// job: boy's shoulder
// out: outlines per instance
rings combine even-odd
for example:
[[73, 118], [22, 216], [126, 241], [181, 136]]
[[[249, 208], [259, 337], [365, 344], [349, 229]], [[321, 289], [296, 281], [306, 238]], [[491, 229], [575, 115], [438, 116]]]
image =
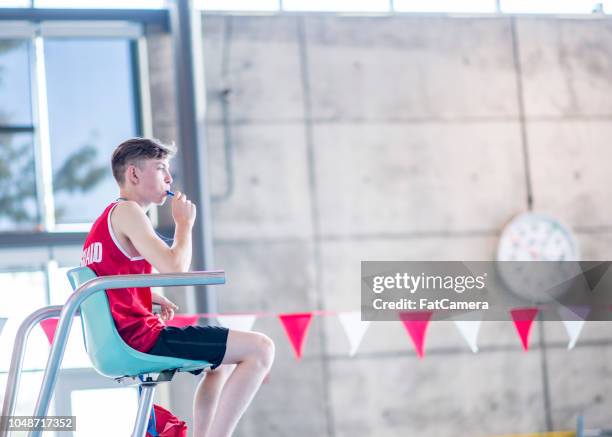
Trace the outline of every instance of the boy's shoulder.
[[129, 227], [138, 226], [136, 227], [146, 226], [150, 223], [148, 218], [143, 210], [137, 202], [130, 200], [125, 200], [118, 203], [115, 207], [112, 216], [112, 222], [117, 231], [122, 232]]

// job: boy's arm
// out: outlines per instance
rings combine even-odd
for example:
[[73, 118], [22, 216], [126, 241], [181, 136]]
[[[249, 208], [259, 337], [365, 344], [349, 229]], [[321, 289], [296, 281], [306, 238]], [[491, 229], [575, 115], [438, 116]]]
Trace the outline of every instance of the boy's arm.
[[113, 212], [115, 232], [125, 235], [132, 243], [138, 252], [161, 273], [187, 272], [191, 263], [192, 249], [191, 232], [195, 218], [195, 206], [184, 197], [180, 192], [173, 199], [172, 211], [175, 222], [175, 237], [172, 247], [168, 247], [156, 234], [150, 221], [143, 210], [136, 202], [128, 201], [120, 203]]
[[190, 266], [192, 257], [192, 231], [193, 223], [189, 224], [183, 223], [176, 223], [173, 244], [171, 249], [177, 258], [180, 268], [179, 272], [187, 272]]

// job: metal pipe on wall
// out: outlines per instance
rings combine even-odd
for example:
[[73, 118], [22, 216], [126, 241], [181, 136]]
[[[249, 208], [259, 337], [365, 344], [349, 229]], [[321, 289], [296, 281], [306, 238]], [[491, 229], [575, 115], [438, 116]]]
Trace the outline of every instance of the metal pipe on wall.
[[[207, 169], [208, 157], [205, 132], [205, 109], [206, 95], [204, 83], [204, 67], [202, 46], [201, 13], [195, 9], [193, 0], [173, 0], [169, 2], [170, 26], [173, 41], [177, 102], [177, 122], [183, 186], [185, 191], [198, 207], [198, 216], [193, 231], [193, 257], [192, 268], [196, 270], [205, 270], [213, 268], [214, 261], [210, 209], [210, 196], [208, 184]], [[205, 293], [197, 293], [196, 298], [196, 312], [217, 313], [217, 304], [216, 295], [212, 287], [206, 287]]]

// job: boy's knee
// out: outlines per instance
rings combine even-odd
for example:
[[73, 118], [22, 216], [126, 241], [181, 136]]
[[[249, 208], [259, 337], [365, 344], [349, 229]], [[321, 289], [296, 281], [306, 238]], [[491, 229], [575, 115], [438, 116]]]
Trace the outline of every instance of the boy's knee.
[[262, 366], [269, 368], [271, 367], [274, 360], [275, 352], [275, 345], [273, 341], [267, 336], [263, 334], [257, 335], [257, 357]]

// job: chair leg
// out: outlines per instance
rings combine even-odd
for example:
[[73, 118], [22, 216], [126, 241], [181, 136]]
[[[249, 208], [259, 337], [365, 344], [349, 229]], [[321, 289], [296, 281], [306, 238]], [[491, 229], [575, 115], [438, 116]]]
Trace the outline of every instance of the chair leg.
[[142, 390], [139, 402], [137, 415], [132, 437], [145, 437], [153, 403], [153, 398], [156, 386], [156, 383], [144, 383], [140, 385]]

